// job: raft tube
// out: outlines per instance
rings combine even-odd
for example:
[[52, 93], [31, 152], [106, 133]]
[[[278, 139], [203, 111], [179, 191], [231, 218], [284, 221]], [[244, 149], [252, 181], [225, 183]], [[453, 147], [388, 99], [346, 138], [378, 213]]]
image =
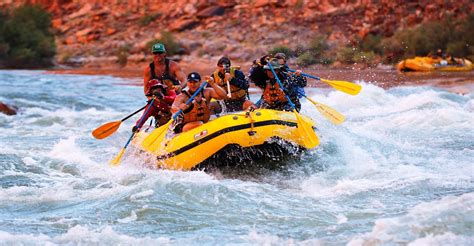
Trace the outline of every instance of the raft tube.
[[[291, 145], [295, 148], [302, 150], [315, 148], [319, 143], [319, 139], [311, 147], [305, 143], [308, 141], [302, 141], [308, 136], [302, 136], [297, 129], [298, 125], [294, 112], [281, 111], [266, 109], [259, 109], [251, 112], [238, 112], [221, 116], [210, 121], [198, 127], [186, 132], [178, 134], [173, 134], [169, 130], [164, 141], [146, 146], [143, 144], [143, 140], [155, 129], [151, 130], [140, 131], [131, 143], [138, 149], [147, 153], [152, 157], [156, 167], [161, 168], [177, 170], [190, 170], [209, 159], [214, 159], [220, 156], [219, 161], [226, 162], [225, 157], [230, 155], [221, 153], [232, 149], [232, 156], [244, 156], [267, 145], [275, 150], [275, 144], [282, 145], [282, 150], [287, 149], [286, 145]], [[316, 128], [314, 122], [309, 118], [302, 115], [303, 120], [314, 129]], [[278, 153], [285, 154], [287, 151], [272, 151], [273, 154]], [[259, 158], [265, 158], [260, 155]]]

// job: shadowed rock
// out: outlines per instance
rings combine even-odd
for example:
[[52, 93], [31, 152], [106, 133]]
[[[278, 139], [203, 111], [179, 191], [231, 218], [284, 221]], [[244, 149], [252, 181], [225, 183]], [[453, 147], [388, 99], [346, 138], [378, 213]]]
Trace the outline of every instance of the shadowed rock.
[[17, 113], [17, 111], [15, 107], [11, 106], [8, 105], [1, 102], [0, 103], [0, 112], [5, 114], [8, 115], [16, 115]]

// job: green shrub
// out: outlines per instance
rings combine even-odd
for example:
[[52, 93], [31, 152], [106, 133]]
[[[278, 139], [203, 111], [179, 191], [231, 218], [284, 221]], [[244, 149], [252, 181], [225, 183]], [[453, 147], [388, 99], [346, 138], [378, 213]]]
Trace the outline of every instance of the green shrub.
[[295, 4], [294, 3], [294, 7], [297, 9], [300, 9], [304, 7], [304, 0], [297, 0]]
[[307, 47], [298, 46], [293, 53], [298, 56], [297, 60], [297, 64], [302, 66], [306, 66], [319, 63], [322, 64], [329, 64], [333, 62], [333, 59], [328, 55], [329, 47], [326, 41], [327, 36], [318, 34], [311, 40]]
[[324, 52], [328, 50], [330, 48], [329, 47], [326, 41], [327, 37], [323, 35], [317, 35], [311, 40], [309, 44], [308, 51], [312, 53], [314, 56], [318, 58], [322, 56]]
[[270, 54], [283, 53], [285, 54], [287, 58], [293, 57], [294, 56], [294, 52], [288, 47], [284, 45], [278, 45], [267, 52]]
[[7, 55], [9, 49], [9, 45], [6, 43], [0, 41], [0, 60], [5, 59], [5, 58]]
[[453, 32], [453, 36], [449, 42], [446, 47], [446, 52], [449, 54], [460, 57], [466, 57], [474, 54], [474, 32], [471, 30], [474, 30], [474, 14], [471, 14], [466, 20], [462, 22], [455, 28]]
[[161, 13], [159, 13], [152, 15], [146, 14], [143, 16], [138, 20], [138, 24], [141, 26], [147, 26], [156, 19], [160, 17], [161, 15]]
[[374, 63], [376, 56], [376, 54], [372, 51], [367, 52], [363, 51], [359, 52], [356, 52], [353, 57], [352, 60], [357, 63], [372, 64]]
[[172, 33], [166, 31], [162, 31], [161, 34], [161, 38], [159, 39], [154, 39], [148, 42], [146, 46], [146, 52], [150, 52], [152, 45], [156, 43], [163, 43], [165, 46], [168, 55], [172, 56], [178, 53], [180, 48], [180, 44], [176, 41]]
[[127, 63], [129, 54], [130, 46], [126, 45], [119, 47], [116, 53], [117, 58], [117, 62], [121, 67], [125, 67]]
[[359, 46], [358, 48], [363, 51], [368, 52], [372, 51], [377, 54], [382, 54], [383, 51], [381, 46], [380, 43], [382, 39], [383, 38], [379, 35], [374, 35], [370, 34], [366, 36], [361, 40], [359, 42]]
[[301, 44], [297, 44], [296, 48], [294, 50], [294, 54], [296, 57], [300, 56], [305, 53], [307, 49], [306, 48], [306, 47]]
[[65, 53], [61, 53], [57, 60], [58, 62], [58, 63], [62, 64], [66, 64], [70, 62], [72, 57], [74, 56], [69, 52], [63, 52]]
[[328, 56], [324, 56], [320, 58], [318, 62], [319, 63], [325, 65], [329, 65], [333, 63], [334, 63], [335, 60], [334, 57]]
[[462, 56], [468, 55], [469, 53], [469, 45], [464, 41], [459, 41], [450, 43], [447, 44], [446, 53], [457, 57]]
[[473, 55], [473, 50], [469, 48], [474, 46], [474, 15], [474, 13], [464, 20], [460, 19], [456, 20], [449, 16], [442, 20], [422, 24], [417, 27], [398, 31], [392, 37], [382, 40], [381, 45], [382, 52], [385, 57], [385, 61], [395, 62], [404, 58], [416, 56], [425, 56], [429, 54], [434, 54], [436, 50], [441, 49], [449, 55], [464, 57]]
[[311, 65], [318, 63], [316, 57], [309, 52], [306, 52], [304, 53], [298, 57], [296, 61], [297, 65], [305, 67]]
[[205, 31], [201, 32], [201, 34], [202, 38], [207, 39], [211, 37], [212, 35], [212, 33], [208, 31]]
[[345, 64], [353, 63], [354, 61], [353, 59], [356, 53], [356, 49], [354, 48], [344, 46], [339, 48], [336, 54], [336, 59], [342, 63], [347, 63]]
[[0, 65], [10, 68], [33, 68], [51, 66], [53, 58], [56, 52], [54, 37], [50, 31], [51, 23], [49, 14], [38, 5], [25, 5], [13, 10], [11, 14], [5, 13], [1, 14], [0, 21]]
[[381, 45], [383, 52], [384, 59], [383, 57], [383, 59], [385, 63], [392, 63], [397, 62], [402, 59], [405, 58], [405, 50], [403, 46], [396, 38], [392, 37], [393, 38], [389, 38], [382, 40]]

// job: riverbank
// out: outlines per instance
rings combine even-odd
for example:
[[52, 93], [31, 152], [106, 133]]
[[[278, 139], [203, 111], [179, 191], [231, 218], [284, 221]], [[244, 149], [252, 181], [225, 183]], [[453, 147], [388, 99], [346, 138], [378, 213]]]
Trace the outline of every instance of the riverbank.
[[[376, 68], [368, 68], [364, 69], [356, 68], [330, 68], [319, 66], [304, 69], [304, 72], [327, 79], [334, 80], [342, 80], [356, 82], [362, 81], [374, 84], [385, 89], [400, 86], [431, 86], [443, 88], [458, 94], [466, 94], [474, 91], [474, 71], [464, 72], [427, 72], [401, 73], [389, 66], [380, 66]], [[136, 84], [138, 87], [142, 85], [143, 68], [147, 65], [141, 63], [141, 66], [121, 68], [57, 68], [45, 71], [46, 73], [61, 74], [107, 75], [130, 79], [132, 84]], [[184, 72], [196, 71], [203, 74], [209, 74], [213, 72], [214, 64], [199, 62], [189, 66], [181, 64]], [[325, 87], [326, 85], [315, 80], [311, 79], [307, 81], [311, 87]], [[246, 74], [249, 70], [250, 66], [242, 65], [242, 69]]]

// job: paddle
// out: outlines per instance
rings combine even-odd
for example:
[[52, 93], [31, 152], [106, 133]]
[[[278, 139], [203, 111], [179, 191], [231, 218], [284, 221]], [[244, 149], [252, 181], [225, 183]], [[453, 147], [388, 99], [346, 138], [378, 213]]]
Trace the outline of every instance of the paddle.
[[295, 106], [289, 97], [285, 92], [283, 85], [279, 79], [270, 62], [269, 60], [267, 63], [280, 87], [280, 88], [284, 93], [294, 113], [297, 120], [297, 128], [300, 136], [304, 136], [303, 140], [308, 148], [312, 148], [318, 145], [319, 141], [312, 127], [303, 120], [300, 115], [296, 110]]
[[120, 127], [121, 123], [141, 111], [148, 106], [146, 105], [141, 108], [128, 116], [119, 121], [109, 122], [104, 124], [92, 131], [92, 135], [97, 139], [103, 139], [113, 134]]
[[343, 121], [344, 123], [345, 118], [342, 114], [338, 112], [334, 109], [328, 106], [321, 103], [319, 103], [313, 100], [305, 95], [300, 93], [300, 95], [304, 96], [308, 100], [315, 105], [315, 106], [320, 113], [333, 123], [337, 125], [342, 123]]
[[[125, 145], [114, 159], [110, 161], [110, 164], [115, 166], [118, 165], [119, 165], [121, 158], [129, 144], [133, 138], [136, 132], [133, 132], [132, 134]], [[152, 98], [147, 105], [147, 108], [142, 116], [138, 125], [142, 125], [143, 121], [144, 121], [145, 117], [148, 113], [148, 111], [152, 108], [153, 104], [154, 98]]]
[[[163, 141], [166, 134], [164, 134], [167, 130], [171, 124], [178, 116], [182, 112], [181, 108], [179, 111], [174, 114], [170, 120], [166, 124], [161, 126], [150, 133], [143, 141], [143, 146], [147, 148], [149, 148], [155, 144], [159, 144]], [[202, 89], [208, 84], [205, 80], [203, 83], [186, 102], [186, 106], [189, 105]]]
[[[344, 92], [351, 95], [356, 95], [360, 92], [361, 88], [361, 86], [352, 82], [335, 80], [329, 80], [318, 77], [304, 73], [301, 73], [301, 75], [318, 80], [322, 81], [330, 85], [337, 90]], [[286, 69], [291, 72], [295, 72], [297, 70], [290, 69]]]

